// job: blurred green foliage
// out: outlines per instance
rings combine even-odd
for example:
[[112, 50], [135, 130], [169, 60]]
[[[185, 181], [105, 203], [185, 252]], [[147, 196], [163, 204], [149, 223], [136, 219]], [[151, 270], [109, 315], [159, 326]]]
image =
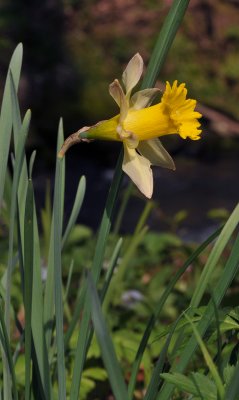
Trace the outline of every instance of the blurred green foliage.
[[[147, 321], [172, 277], [197, 247], [197, 243], [186, 243], [174, 232], [167, 231], [160, 233], [151, 231], [146, 233], [141, 242], [137, 247], [127, 265], [125, 278], [119, 282], [119, 286], [107, 303], [107, 321], [110, 326], [117, 356], [121, 363], [126, 379], [130, 377], [131, 366]], [[171, 329], [171, 325], [184, 309], [190, 301], [198, 282], [199, 277], [212, 246], [211, 246], [191, 265], [170, 294], [165, 307], [152, 333], [142, 361], [142, 368], [138, 374], [136, 395], [139, 399], [143, 398], [143, 388], [149, 383], [154, 362], [162, 350], [166, 339]], [[82, 281], [84, 270], [91, 266], [91, 256], [95, 247], [96, 237], [95, 233], [86, 226], [76, 225], [73, 229], [67, 241], [63, 255], [63, 282], [67, 281], [71, 260], [75, 259], [71, 287], [65, 307], [65, 321], [66, 327], [74, 309], [74, 304], [78, 288]], [[106, 398], [110, 390], [107, 374], [101, 361], [101, 353], [95, 337], [88, 353], [86, 365], [83, 374], [80, 395], [80, 399]], [[229, 369], [233, 367], [231, 360], [239, 326], [238, 309], [227, 308], [220, 310], [220, 333], [228, 344], [223, 351], [224, 369], [226, 375]], [[21, 323], [24, 319], [24, 314], [21, 303], [21, 284], [17, 267], [13, 277], [12, 300], [12, 313]], [[69, 375], [67, 381], [67, 388], [71, 385], [71, 367], [78, 337], [77, 329], [71, 338], [67, 356]], [[17, 354], [16, 373], [19, 390], [24, 390], [24, 354]], [[221, 273], [228, 255], [229, 248], [227, 248], [211, 280], [205, 299], [209, 298], [211, 289]], [[217, 340], [215, 325], [217, 321], [211, 320], [211, 327], [207, 333], [208, 338], [207, 345], [211, 352], [215, 352]], [[111, 234], [108, 242], [103, 270], [107, 270], [109, 260], [118, 236]], [[233, 286], [228, 292], [224, 300], [224, 307], [233, 304], [234, 294], [238, 289], [239, 282], [237, 278]], [[177, 389], [190, 392], [191, 388], [186, 376], [177, 376], [178, 381], [174, 381]], [[176, 333], [184, 326], [185, 341], [182, 345], [182, 349], [192, 331], [186, 319], [182, 318], [177, 326]], [[7, 257], [8, 246], [2, 231], [0, 236], [2, 260]], [[122, 251], [122, 258], [126, 253], [133, 239], [133, 235], [125, 235]], [[212, 210], [209, 217], [223, 219], [228, 215], [225, 210]], [[171, 227], [179, 226], [186, 216], [184, 211], [175, 215], [176, 222], [171, 223]], [[204, 307], [197, 309], [193, 319], [194, 323], [198, 322], [204, 313]], [[0, 264], [0, 276], [4, 273], [6, 265]], [[42, 268], [43, 278], [46, 260], [42, 259]], [[198, 373], [200, 375], [200, 360], [196, 361]], [[163, 379], [170, 382], [171, 376], [166, 374]], [[172, 338], [170, 348], [174, 346], [174, 338]], [[17, 341], [19, 334], [16, 329], [15, 336]], [[44, 232], [41, 241], [44, 246]], [[180, 395], [174, 399], [181, 399]], [[124, 262], [120, 257], [119, 262]], [[195, 367], [195, 361], [191, 364]]]

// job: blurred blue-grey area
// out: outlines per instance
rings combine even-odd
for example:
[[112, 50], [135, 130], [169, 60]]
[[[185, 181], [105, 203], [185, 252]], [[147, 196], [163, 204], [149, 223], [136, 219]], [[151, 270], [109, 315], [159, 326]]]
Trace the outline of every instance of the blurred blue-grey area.
[[[28, 150], [37, 149], [37, 160], [35, 166], [35, 187], [39, 201], [43, 205], [46, 181], [53, 179], [57, 128], [60, 116], [64, 121], [65, 137], [86, 125], [91, 125], [117, 113], [117, 108], [108, 92], [108, 85], [116, 77], [120, 78], [123, 68], [134, 53], [140, 52], [147, 64], [160, 28], [172, 2], [171, 0], [80, 0], [2, 0], [0, 4], [0, 80], [2, 92], [10, 55], [19, 41], [24, 43], [24, 59], [19, 94], [22, 114], [31, 107], [33, 115]], [[188, 215], [185, 232], [193, 226], [195, 239], [201, 238], [211, 226], [206, 213], [212, 209], [232, 209], [239, 197], [238, 170], [239, 126], [239, 2], [218, 0], [192, 0], [159, 78], [157, 86], [162, 88], [164, 80], [186, 82], [189, 96], [198, 100], [198, 109], [203, 115], [203, 133], [201, 141], [195, 142], [174, 137], [163, 139], [165, 145], [174, 158], [177, 168], [176, 172], [154, 168], [155, 184], [154, 199], [159, 205], [152, 214], [149, 223], [156, 230], [162, 223], [162, 213], [171, 217], [181, 210], [187, 210]], [[87, 191], [80, 221], [97, 229], [120, 148], [118, 143], [95, 142], [89, 145], [82, 144], [70, 149], [66, 159], [67, 165], [66, 210], [70, 210], [79, 178], [83, 173], [87, 179]], [[125, 232], [132, 229], [144, 204], [144, 199], [136, 195], [130, 202], [129, 211], [123, 225]], [[125, 177], [123, 188], [129, 183]]]

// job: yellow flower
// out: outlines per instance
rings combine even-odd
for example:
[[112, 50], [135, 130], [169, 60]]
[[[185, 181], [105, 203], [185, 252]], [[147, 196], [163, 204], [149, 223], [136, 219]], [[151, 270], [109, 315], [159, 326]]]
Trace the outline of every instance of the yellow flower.
[[160, 89], [154, 88], [142, 90], [137, 92], [131, 97], [132, 90], [137, 84], [143, 72], [143, 61], [141, 56], [137, 53], [129, 62], [122, 76], [122, 80], [125, 88], [125, 93], [117, 78], [109, 87], [110, 95], [114, 98], [120, 109], [120, 113], [114, 117], [108, 120], [102, 121], [91, 127], [85, 127], [69, 137], [64, 144], [59, 156], [63, 156], [67, 148], [72, 144], [78, 141], [86, 141], [94, 139], [122, 141], [124, 146], [124, 156], [122, 168], [146, 197], [151, 198], [153, 190], [153, 179], [151, 165], [156, 165], [172, 169], [175, 169], [174, 163], [171, 157], [157, 138], [164, 135], [174, 134], [178, 134], [184, 139], [188, 137], [193, 140], [199, 140], [201, 133], [199, 119], [202, 115], [195, 111], [196, 101], [191, 99], [186, 99], [187, 91], [184, 84], [178, 85], [176, 80], [171, 87], [167, 81], [166, 88], [160, 102], [152, 107], [151, 104], [158, 93]]

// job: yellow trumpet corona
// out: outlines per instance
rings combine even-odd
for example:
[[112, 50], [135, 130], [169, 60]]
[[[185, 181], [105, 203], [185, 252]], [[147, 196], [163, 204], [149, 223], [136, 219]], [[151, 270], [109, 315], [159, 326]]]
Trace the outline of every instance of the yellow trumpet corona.
[[124, 158], [122, 167], [125, 173], [129, 176], [139, 189], [146, 197], [151, 198], [153, 190], [153, 179], [151, 165], [157, 165], [171, 169], [175, 169], [174, 163], [171, 157], [158, 139], [161, 135], [178, 134], [184, 139], [188, 137], [193, 140], [199, 140], [201, 133], [199, 119], [202, 115], [195, 111], [196, 101], [192, 99], [187, 99], [187, 90], [184, 83], [179, 85], [175, 80], [172, 86], [167, 81], [165, 90], [159, 103], [155, 105], [150, 106], [160, 89], [155, 88], [147, 89], [137, 92], [131, 97], [131, 92], [139, 80], [143, 71], [143, 61], [138, 52], [129, 62], [123, 74], [122, 78], [125, 88], [125, 92], [117, 79], [109, 87], [109, 92], [120, 108], [120, 113], [114, 117], [108, 120], [102, 121], [91, 127], [85, 127], [69, 137], [65, 142], [59, 154], [61, 158], [68, 147], [76, 142], [94, 139], [122, 141], [124, 146]]

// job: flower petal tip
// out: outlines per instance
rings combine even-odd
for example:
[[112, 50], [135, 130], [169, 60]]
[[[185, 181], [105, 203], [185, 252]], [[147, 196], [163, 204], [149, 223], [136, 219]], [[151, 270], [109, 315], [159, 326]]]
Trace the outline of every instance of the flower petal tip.
[[132, 90], [137, 84], [138, 83], [143, 72], [143, 60], [140, 54], [136, 53], [131, 59], [125, 69], [122, 75], [122, 79], [125, 87], [126, 89], [126, 95], [130, 96], [130, 94]]

